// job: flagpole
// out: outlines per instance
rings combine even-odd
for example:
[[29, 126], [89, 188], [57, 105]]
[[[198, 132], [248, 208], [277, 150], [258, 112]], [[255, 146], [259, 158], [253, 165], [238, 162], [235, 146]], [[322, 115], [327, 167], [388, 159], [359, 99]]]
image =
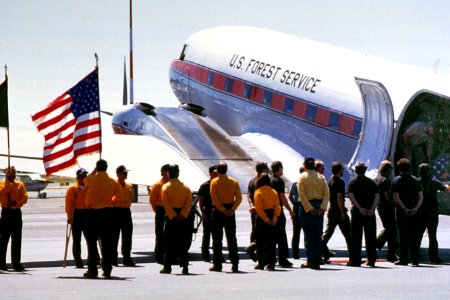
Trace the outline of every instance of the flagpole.
[[133, 104], [134, 102], [134, 92], [133, 73], [133, 42], [132, 23], [132, 0], [130, 0], [130, 17], [129, 15], [130, 21], [130, 104]]
[[[10, 139], [9, 128], [9, 124], [8, 125], [6, 128], [7, 130], [7, 140], [8, 160], [8, 169], [10, 166]], [[6, 81], [8, 77], [7, 74], [7, 67], [6, 63], [4, 67], [5, 69], [5, 79]], [[8, 111], [7, 114], [9, 117]], [[8, 124], [9, 122], [8, 120]]]
[[[101, 116], [100, 99], [100, 94], [99, 97], [99, 117], [100, 135], [99, 137], [100, 141], [100, 149], [99, 154], [101, 160], [102, 158], [102, 127]], [[99, 78], [98, 69], [99, 69], [98, 62], [99, 59], [97, 53], [94, 53], [95, 58], [96, 62], [96, 66], [95, 68], [97, 71], [97, 75]], [[100, 88], [98, 88], [98, 92], [100, 93]], [[99, 87], [99, 83], [98, 81], [98, 85]]]

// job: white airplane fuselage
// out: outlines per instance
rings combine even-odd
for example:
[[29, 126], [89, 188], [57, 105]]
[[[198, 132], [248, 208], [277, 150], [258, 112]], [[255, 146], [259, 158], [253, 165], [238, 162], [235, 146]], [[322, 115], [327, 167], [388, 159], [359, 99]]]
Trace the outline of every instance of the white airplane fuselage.
[[[303, 156], [311, 156], [324, 160], [327, 165], [336, 159], [348, 164], [352, 158], [368, 163], [370, 168], [375, 169], [382, 159], [394, 158], [400, 125], [410, 104], [422, 94], [432, 95], [448, 101], [450, 77], [436, 74], [414, 67], [320, 43], [273, 31], [246, 27], [219, 27], [198, 32], [188, 39], [179, 60], [173, 62], [170, 69], [170, 77], [172, 88], [180, 102], [196, 104], [204, 108], [207, 115], [232, 136], [239, 136], [250, 132], [270, 135], [286, 144]], [[378, 141], [374, 144], [364, 145], [370, 139]], [[367, 80], [370, 86], [365, 92], [363, 86], [367, 86]], [[283, 161], [283, 152], [278, 159]], [[374, 108], [374, 102], [379, 102]]]
[[[156, 137], [206, 172], [208, 165], [221, 160], [236, 162], [239, 169], [233, 174], [241, 177], [241, 183], [254, 175], [254, 161], [260, 158], [254, 148], [265, 154], [271, 154], [261, 160], [289, 162], [289, 178], [295, 181], [302, 157], [311, 156], [324, 161], [326, 166], [326, 178], [330, 176], [328, 165], [337, 159], [352, 168], [357, 161], [367, 162], [370, 170], [375, 170], [381, 161], [388, 158], [393, 161], [402, 155], [402, 135], [407, 125], [418, 120], [435, 122], [440, 131], [435, 144], [448, 147], [449, 124], [447, 115], [450, 91], [450, 76], [438, 74], [418, 68], [274, 31], [248, 27], [218, 27], [197, 32], [186, 41], [180, 57], [172, 62], [169, 73], [170, 83], [176, 96], [182, 104], [177, 108], [171, 107], [157, 108], [145, 103], [139, 103], [114, 114], [112, 123], [116, 133], [136, 134]], [[270, 137], [254, 147], [242, 143], [242, 136], [251, 142], [257, 142], [257, 136]]]

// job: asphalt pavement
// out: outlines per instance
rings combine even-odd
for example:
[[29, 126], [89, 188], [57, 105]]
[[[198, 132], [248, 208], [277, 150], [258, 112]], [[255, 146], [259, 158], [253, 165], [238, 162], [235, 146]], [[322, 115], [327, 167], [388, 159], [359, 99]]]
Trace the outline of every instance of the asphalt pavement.
[[[240, 273], [231, 273], [231, 265], [228, 260], [224, 265], [221, 273], [208, 271], [210, 264], [202, 261], [200, 252], [201, 230], [194, 237], [190, 251], [190, 275], [181, 275], [181, 268], [174, 266], [171, 275], [158, 274], [161, 266], [156, 263], [153, 256], [154, 240], [154, 217], [143, 189], [138, 202], [133, 204], [132, 211], [134, 227], [132, 255], [137, 263], [137, 267], [124, 267], [120, 265], [112, 270], [112, 279], [83, 279], [83, 273], [87, 270], [75, 269], [70, 250], [68, 257], [68, 267], [62, 268], [63, 263], [66, 227], [66, 216], [64, 212], [64, 199], [65, 189], [60, 187], [47, 190], [49, 199], [38, 199], [35, 193], [30, 193], [29, 203], [23, 208], [23, 230], [22, 261], [28, 268], [23, 272], [0, 272], [0, 299], [123, 299], [127, 297], [131, 299], [262, 299], [276, 298], [281, 299], [450, 299], [450, 217], [441, 215], [438, 233], [440, 255], [444, 262], [440, 265], [429, 264], [427, 252], [428, 242], [427, 235], [423, 240], [421, 253], [422, 259], [419, 267], [405, 266], [398, 266], [385, 261], [386, 248], [378, 252], [379, 257], [375, 268], [365, 267], [347, 267], [348, 255], [343, 237], [338, 229], [328, 244], [331, 249], [337, 252], [337, 256], [331, 259], [331, 264], [322, 265], [321, 270], [300, 269], [300, 265], [306, 260], [302, 241], [301, 260], [289, 259], [295, 265], [291, 268], [282, 268], [277, 266], [274, 272], [254, 270], [255, 264], [244, 251], [249, 242], [250, 222], [247, 204], [244, 200], [237, 212], [237, 232], [240, 260]], [[292, 227], [288, 221], [287, 229], [288, 239], [292, 237]], [[86, 259], [87, 251], [83, 243], [82, 257]], [[10, 253], [8, 248], [7, 262], [10, 269]], [[378, 221], [378, 231], [382, 228]]]

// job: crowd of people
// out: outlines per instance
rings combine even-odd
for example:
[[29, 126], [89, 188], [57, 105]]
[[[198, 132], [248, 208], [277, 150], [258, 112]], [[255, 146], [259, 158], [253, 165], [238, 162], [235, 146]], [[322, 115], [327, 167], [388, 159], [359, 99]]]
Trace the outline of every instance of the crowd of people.
[[[308, 156], [301, 167], [298, 180], [292, 184], [287, 198], [283, 178], [283, 164], [279, 161], [273, 162], [270, 167], [264, 161], [256, 164], [256, 176], [250, 180], [247, 190], [251, 226], [250, 243], [245, 250], [256, 263], [255, 269], [273, 271], [276, 265], [283, 267], [291, 267], [288, 240], [286, 232], [287, 219], [283, 210], [288, 211], [293, 227], [291, 246], [293, 259], [300, 259], [300, 231], [304, 231], [304, 243], [307, 257], [301, 268], [320, 269], [321, 265], [328, 263], [337, 254], [328, 248], [328, 243], [338, 226], [346, 242], [349, 260], [347, 265], [357, 267], [362, 265], [362, 238], [364, 232], [367, 266], [376, 267], [377, 249], [381, 250], [387, 242], [388, 247], [386, 260], [401, 265], [419, 265], [419, 251], [424, 231], [428, 230], [429, 242], [429, 256], [431, 263], [441, 264], [437, 243], [438, 212], [437, 191], [450, 191], [450, 187], [432, 179], [429, 165], [424, 163], [419, 166], [420, 179], [411, 174], [411, 162], [404, 157], [397, 162], [398, 175], [391, 181], [393, 168], [390, 160], [381, 162], [377, 176], [373, 180], [365, 175], [367, 167], [363, 162], [355, 165], [356, 176], [349, 181], [347, 189], [343, 180], [344, 168], [340, 161], [331, 164], [331, 178], [327, 181], [324, 176], [325, 164]], [[111, 178], [106, 172], [109, 164], [100, 158], [91, 174], [81, 167], [76, 173], [77, 182], [67, 189], [65, 210], [73, 235], [72, 252], [76, 268], [84, 268], [81, 252], [81, 239], [84, 234], [88, 251], [86, 278], [98, 278], [98, 265], [102, 268], [104, 277], [109, 279], [113, 267], [118, 265], [118, 248], [121, 235], [122, 265], [131, 267], [137, 265], [131, 256], [133, 225], [130, 206], [134, 197], [133, 186], [126, 182], [128, 171], [123, 165], [116, 168], [117, 179]], [[155, 242], [154, 255], [157, 263], [162, 265], [161, 274], [171, 274], [173, 265], [180, 265], [183, 274], [189, 274], [189, 248], [191, 243], [192, 226], [189, 220], [193, 204], [192, 190], [178, 179], [180, 171], [178, 165], [166, 164], [161, 167], [161, 179], [152, 185], [149, 194], [151, 208], [155, 214]], [[213, 262], [210, 271], [221, 272], [224, 260], [223, 249], [223, 236], [225, 232], [232, 272], [239, 272], [239, 261], [235, 214], [242, 201], [242, 192], [237, 180], [227, 175], [228, 167], [224, 161], [209, 168], [209, 179], [198, 188], [198, 202], [203, 224], [201, 252], [204, 262]], [[15, 167], [7, 167], [5, 181], [0, 181], [0, 200], [2, 208], [0, 223], [0, 270], [7, 271], [6, 258], [7, 246], [11, 237], [11, 260], [14, 271], [22, 271], [26, 268], [21, 262], [22, 206], [26, 204], [28, 196], [24, 184], [16, 179]], [[376, 221], [376, 209], [384, 228], [377, 236]], [[351, 205], [349, 217], [345, 203], [346, 195], [350, 199]], [[327, 223], [324, 231], [324, 217], [327, 212]], [[210, 251], [212, 239], [212, 256]]]

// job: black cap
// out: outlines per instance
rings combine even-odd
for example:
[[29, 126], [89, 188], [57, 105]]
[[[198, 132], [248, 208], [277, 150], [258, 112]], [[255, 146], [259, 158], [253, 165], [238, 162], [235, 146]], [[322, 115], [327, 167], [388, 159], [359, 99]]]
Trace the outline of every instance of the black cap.
[[125, 169], [127, 168], [123, 165], [120, 165], [120, 166], [116, 168], [116, 173], [126, 173], [130, 171], [131, 170]]
[[76, 171], [76, 175], [77, 177], [83, 175], [88, 174], [88, 172], [83, 168], [81, 168]]
[[312, 164], [310, 163], [314, 164], [315, 163], [315, 159], [312, 157], [306, 157], [304, 161], [305, 164], [309, 164], [307, 163]]

